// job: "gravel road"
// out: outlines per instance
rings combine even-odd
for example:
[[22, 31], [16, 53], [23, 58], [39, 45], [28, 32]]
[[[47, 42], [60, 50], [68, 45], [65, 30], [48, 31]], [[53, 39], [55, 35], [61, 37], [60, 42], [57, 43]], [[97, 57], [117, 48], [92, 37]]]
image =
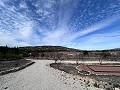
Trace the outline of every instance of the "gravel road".
[[41, 60], [34, 60], [35, 64], [32, 65], [24, 69], [17, 72], [11, 73], [6, 75], [0, 76], [0, 90], [103, 90], [101, 89], [96, 88], [91, 84], [86, 84], [86, 82], [82, 80], [77, 76], [74, 76], [70, 74], [68, 74], [62, 71], [56, 70], [50, 67], [49, 64], [55, 61]]

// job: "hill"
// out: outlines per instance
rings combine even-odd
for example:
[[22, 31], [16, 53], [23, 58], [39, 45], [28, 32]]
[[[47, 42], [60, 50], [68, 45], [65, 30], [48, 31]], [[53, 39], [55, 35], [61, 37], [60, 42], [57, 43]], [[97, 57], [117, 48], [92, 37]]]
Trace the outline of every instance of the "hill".
[[81, 51], [77, 49], [70, 48], [59, 46], [27, 46], [25, 47], [20, 47], [18, 48], [22, 51], [29, 52], [56, 52], [63, 51], [74, 52]]

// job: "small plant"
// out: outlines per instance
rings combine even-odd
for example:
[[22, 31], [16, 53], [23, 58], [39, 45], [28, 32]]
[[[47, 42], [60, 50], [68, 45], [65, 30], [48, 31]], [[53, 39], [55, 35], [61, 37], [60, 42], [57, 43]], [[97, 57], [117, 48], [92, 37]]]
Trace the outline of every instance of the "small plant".
[[110, 88], [106, 88], [106, 90], [113, 90]]
[[112, 85], [114, 86], [112, 87], [116, 88], [120, 88], [120, 85], [117, 83]]
[[90, 82], [91, 81], [87, 81], [86, 84], [89, 84]]
[[86, 83], [86, 85], [90, 87], [90, 83], [89, 85], [90, 82], [89, 79]]
[[96, 81], [94, 84], [94, 88], [95, 87], [99, 88], [99, 86]]

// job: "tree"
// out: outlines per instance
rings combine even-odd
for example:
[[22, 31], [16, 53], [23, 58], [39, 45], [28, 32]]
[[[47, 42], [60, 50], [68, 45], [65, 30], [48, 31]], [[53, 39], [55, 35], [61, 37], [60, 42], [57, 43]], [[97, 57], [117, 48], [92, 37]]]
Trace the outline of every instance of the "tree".
[[79, 64], [79, 62], [81, 58], [80, 52], [76, 54], [76, 64]]
[[83, 56], [86, 57], [86, 55], [89, 59], [89, 52], [87, 51], [83, 51]]
[[102, 51], [100, 54], [100, 59], [99, 60], [100, 64], [102, 64], [102, 60], [106, 60], [112, 55], [110, 53], [106, 51]]
[[58, 60], [57, 54], [59, 53], [55, 52], [54, 51], [54, 56], [55, 64]]
[[44, 53], [43, 54], [42, 52], [41, 57], [44, 57]]
[[31, 55], [34, 59], [36, 56], [38, 60], [39, 55], [40, 54], [36, 52], [32, 52]]
[[58, 53], [58, 56], [57, 56], [60, 61], [61, 64], [61, 61], [65, 59], [65, 55], [62, 53]]
[[42, 58], [42, 60], [45, 55], [42, 51], [41, 56]]

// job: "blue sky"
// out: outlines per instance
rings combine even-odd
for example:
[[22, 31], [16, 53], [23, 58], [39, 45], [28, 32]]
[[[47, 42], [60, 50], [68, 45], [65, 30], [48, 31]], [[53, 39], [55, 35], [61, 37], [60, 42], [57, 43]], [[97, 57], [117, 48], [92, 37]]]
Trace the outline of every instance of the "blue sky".
[[95, 50], [107, 49], [116, 48], [120, 48], [120, 0], [0, 0], [0, 45], [17, 46], [25, 46], [52, 45], [56, 45], [63, 46], [80, 49]]

